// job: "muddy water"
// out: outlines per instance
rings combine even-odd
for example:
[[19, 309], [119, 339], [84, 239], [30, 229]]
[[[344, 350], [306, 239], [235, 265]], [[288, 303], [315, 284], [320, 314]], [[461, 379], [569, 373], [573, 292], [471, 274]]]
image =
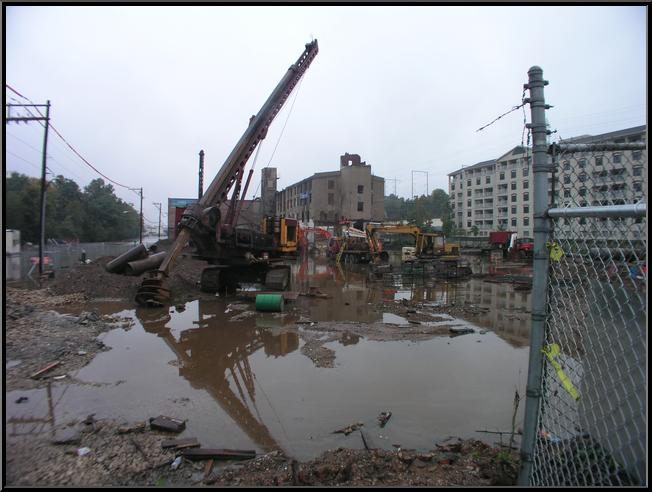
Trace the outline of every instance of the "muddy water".
[[[449, 436], [474, 437], [495, 443], [497, 436], [475, 432], [479, 430], [510, 430], [515, 388], [524, 397], [527, 372], [529, 317], [529, 293], [515, 292], [510, 284], [490, 284], [477, 279], [455, 283], [425, 281], [395, 276], [372, 282], [363, 266], [347, 270], [312, 261], [293, 266], [293, 290], [306, 291], [313, 286], [331, 298], [301, 297], [283, 313], [254, 313], [252, 303], [229, 297], [161, 309], [133, 309], [133, 305], [110, 303], [91, 306], [101, 312], [133, 317], [136, 322], [131, 330], [116, 329], [101, 336], [110, 351], [101, 353], [66, 382], [55, 381], [49, 389], [9, 392], [6, 397], [7, 435], [50, 431], [53, 424], [45, 419], [52, 417], [55, 425], [95, 414], [95, 418], [108, 418], [134, 422], [161, 414], [188, 420], [183, 436], [198, 437], [203, 446], [265, 450], [279, 447], [299, 459], [309, 459], [332, 447], [363, 447], [360, 434], [333, 434], [336, 430], [361, 421], [369, 445], [391, 449], [393, 444], [424, 449]], [[486, 306], [490, 311], [459, 322], [475, 327], [476, 333], [453, 338], [444, 336], [414, 343], [408, 340], [377, 342], [354, 336], [324, 345], [335, 352], [335, 368], [318, 367], [301, 352], [303, 327], [294, 321], [385, 322], [401, 326], [406, 318], [383, 310], [383, 300], [417, 299], [429, 305]], [[392, 417], [383, 429], [375, 419], [381, 411], [392, 411]], [[14, 403], [21, 396], [30, 398], [26, 403]], [[522, 422], [523, 403], [516, 421]]]

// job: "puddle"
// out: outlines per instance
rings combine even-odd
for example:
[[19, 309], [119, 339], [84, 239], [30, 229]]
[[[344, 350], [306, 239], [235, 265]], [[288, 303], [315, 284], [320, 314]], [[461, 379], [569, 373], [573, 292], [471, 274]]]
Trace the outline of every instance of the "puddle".
[[[390, 285], [369, 281], [365, 270], [346, 270], [311, 261], [293, 266], [293, 290], [305, 292], [314, 286], [331, 298], [300, 297], [282, 313], [256, 313], [253, 304], [232, 297], [197, 301], [161, 309], [135, 308], [128, 303], [107, 302], [70, 308], [68, 312], [94, 309], [101, 313], [132, 317], [136, 323], [130, 330], [114, 329], [101, 337], [110, 350], [97, 355], [90, 364], [70, 375], [75, 383], [57, 382], [44, 389], [6, 393], [6, 436], [32, 432], [49, 432], [53, 425], [81, 419], [94, 412], [95, 417], [135, 422], [161, 414], [188, 421], [182, 437], [198, 437], [204, 447], [269, 450], [279, 447], [299, 460], [309, 460], [328, 449], [363, 446], [358, 432], [345, 436], [332, 432], [360, 420], [372, 445], [392, 450], [393, 443], [425, 450], [450, 435], [494, 441], [478, 430], [510, 430], [515, 387], [523, 397], [527, 375], [529, 322], [506, 317], [529, 309], [529, 293], [512, 293], [510, 285], [485, 283], [477, 279], [456, 283], [420, 283]], [[407, 325], [407, 318], [383, 311], [382, 301], [389, 300], [417, 299], [425, 303], [488, 306], [491, 310], [469, 321], [439, 313], [428, 325], [470, 326], [476, 332], [458, 337], [437, 337], [424, 341], [371, 341], [355, 335], [323, 345], [336, 355], [333, 368], [318, 367], [300, 350], [305, 343], [295, 320], [358, 322], [380, 322]], [[392, 411], [392, 419], [381, 429], [375, 419], [382, 411]], [[516, 420], [521, 424], [524, 404]], [[29, 400], [15, 403], [23, 395]], [[492, 330], [480, 335], [484, 327]]]

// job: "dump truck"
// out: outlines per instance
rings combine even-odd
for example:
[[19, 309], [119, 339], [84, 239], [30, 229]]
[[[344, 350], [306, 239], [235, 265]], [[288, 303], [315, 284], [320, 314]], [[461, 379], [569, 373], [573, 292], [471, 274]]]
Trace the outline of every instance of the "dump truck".
[[[212, 292], [235, 286], [241, 281], [262, 281], [267, 289], [286, 290], [290, 281], [290, 267], [282, 261], [284, 256], [296, 252], [298, 223], [295, 219], [269, 216], [264, 217], [261, 232], [235, 226], [241, 205], [239, 201], [242, 181], [246, 164], [259, 143], [265, 138], [270, 125], [318, 53], [318, 44], [315, 40], [305, 45], [304, 51], [295, 63], [291, 65], [257, 114], [250, 117], [248, 126], [206, 191], [198, 202], [186, 208], [178, 225], [179, 231], [166, 256], [157, 270], [148, 272], [136, 294], [136, 303], [145, 306], [163, 306], [170, 300], [170, 292], [166, 285], [168, 277], [182, 251], [191, 240], [195, 250], [194, 256], [210, 264], [202, 271], [200, 285], [201, 291]], [[224, 202], [230, 203], [226, 217], [221, 217], [220, 206]], [[253, 172], [250, 171], [246, 182], [244, 195]]]

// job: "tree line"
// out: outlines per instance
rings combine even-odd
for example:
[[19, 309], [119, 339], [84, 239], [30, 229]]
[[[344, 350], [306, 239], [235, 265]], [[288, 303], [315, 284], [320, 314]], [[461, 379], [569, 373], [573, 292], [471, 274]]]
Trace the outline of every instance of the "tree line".
[[434, 218], [438, 218], [442, 220], [443, 224], [443, 232], [447, 235], [452, 235], [457, 233], [453, 222], [449, 200], [449, 196], [443, 189], [434, 189], [430, 195], [422, 195], [413, 199], [407, 199], [391, 194], [385, 197], [384, 201], [387, 220], [392, 221], [405, 220], [418, 226], [423, 227], [429, 225], [429, 221]]
[[[59, 175], [47, 183], [46, 199], [45, 238], [68, 241], [93, 242], [131, 240], [139, 238], [140, 224], [139, 212], [115, 195], [113, 186], [100, 178], [93, 180], [82, 190], [74, 181]], [[40, 179], [13, 172], [5, 179], [5, 204], [6, 228], [21, 230], [21, 241], [36, 243], [40, 241]]]

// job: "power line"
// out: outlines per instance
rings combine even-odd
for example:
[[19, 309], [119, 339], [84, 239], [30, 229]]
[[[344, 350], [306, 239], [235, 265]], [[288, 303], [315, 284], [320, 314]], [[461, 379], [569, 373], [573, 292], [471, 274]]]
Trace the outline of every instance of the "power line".
[[[61, 134], [52, 124], [48, 122], [48, 125], [67, 146], [86, 164], [90, 167], [96, 172], [103, 177], [112, 183], [124, 188], [132, 190], [137, 188], [130, 187], [117, 182], [118, 181], [113, 180], [105, 175], [83, 157]], [[24, 96], [7, 84], [5, 84], [7, 88], [25, 100], [33, 104], [34, 104], [30, 99]], [[42, 116], [43, 116], [38, 107], [35, 107], [36, 111]], [[28, 109], [26, 111], [34, 116]]]

